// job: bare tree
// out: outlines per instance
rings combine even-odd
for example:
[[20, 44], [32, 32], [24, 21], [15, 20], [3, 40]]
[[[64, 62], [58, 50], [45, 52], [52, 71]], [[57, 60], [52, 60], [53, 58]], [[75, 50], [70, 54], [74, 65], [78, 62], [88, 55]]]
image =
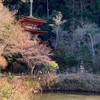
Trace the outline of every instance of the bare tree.
[[98, 34], [100, 29], [98, 27], [96, 24], [87, 22], [81, 22], [81, 26], [78, 26], [76, 30], [75, 29], [75, 34], [73, 35], [75, 40], [76, 38], [78, 43], [79, 41], [79, 45], [81, 41], [82, 42], [83, 41], [83, 37], [86, 35], [88, 35], [90, 39], [90, 46], [91, 52], [93, 56], [95, 55], [94, 44], [95, 44], [100, 41], [96, 41], [98, 40], [94, 38], [96, 34], [100, 35]]
[[36, 65], [49, 63], [51, 60], [50, 56], [52, 55], [51, 50], [47, 45], [46, 43], [43, 44], [42, 42], [42, 44], [35, 39], [33, 40], [26, 40], [23, 42], [24, 41], [20, 41], [20, 44], [14, 45], [13, 47], [13, 45], [8, 47], [7, 49], [6, 47], [6, 51], [13, 52], [11, 53], [17, 52], [21, 54], [22, 54], [22, 56], [23, 60], [27, 63], [31, 70], [31, 74], [33, 74], [34, 69]]
[[0, 55], [5, 55], [9, 53], [20, 53], [22, 56], [24, 60], [28, 65], [31, 69], [31, 74], [32, 74], [36, 64], [43, 64], [47, 63], [51, 60], [49, 56], [51, 55], [51, 50], [45, 43], [43, 44], [39, 43], [41, 42], [38, 38], [33, 40], [30, 40], [30, 33], [26, 32], [19, 26], [14, 24], [13, 21], [14, 23], [14, 18], [13, 18], [11, 13], [5, 8], [3, 9], [5, 10], [1, 10], [0, 13]]
[[[86, 57], [84, 56], [88, 56], [88, 58], [89, 60], [92, 61], [93, 65], [93, 71], [94, 69], [95, 68], [99, 66], [97, 63], [98, 63], [97, 59], [100, 59], [99, 54], [100, 52], [98, 51], [96, 51], [95, 45], [100, 43], [100, 32], [99, 34], [100, 29], [96, 24], [88, 22], [84, 22], [82, 21], [80, 26], [78, 26], [74, 32], [73, 36], [74, 42], [73, 40], [74, 46], [74, 50], [79, 53], [79, 48], [82, 46], [87, 45], [89, 47], [90, 51], [90, 52], [92, 56], [90, 57], [90, 53], [89, 55], [88, 50], [85, 51], [85, 54], [87, 54], [82, 56], [85, 58], [86, 61]], [[82, 50], [81, 53], [83, 53]], [[89, 57], [90, 58], [91, 58], [90, 60]]]
[[56, 35], [56, 39], [54, 43], [55, 50], [57, 48], [60, 36], [59, 35], [63, 33], [61, 33], [62, 31], [62, 25], [67, 21], [65, 20], [62, 21], [62, 13], [61, 12], [57, 12], [59, 13], [55, 16], [57, 17], [53, 17], [54, 24], [50, 24], [50, 25], [53, 29], [53, 33], [57, 34]]

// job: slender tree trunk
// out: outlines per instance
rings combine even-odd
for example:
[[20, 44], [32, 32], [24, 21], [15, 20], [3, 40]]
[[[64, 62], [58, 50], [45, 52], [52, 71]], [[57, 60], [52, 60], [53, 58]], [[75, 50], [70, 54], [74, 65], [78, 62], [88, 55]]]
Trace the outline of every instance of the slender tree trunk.
[[72, 15], [74, 18], [75, 6], [75, 0], [72, 0]]
[[13, 63], [12, 65], [11, 63], [10, 68], [11, 75], [14, 73], [13, 68]]
[[93, 45], [94, 47], [93, 39], [91, 34], [89, 34], [91, 43], [91, 48], [92, 56], [95, 56], [95, 51]]
[[0, 78], [1, 76], [1, 66], [0, 68]]
[[3, 53], [4, 55], [5, 50], [8, 45], [7, 43], [6, 45], [4, 45], [0, 46], [0, 57]]
[[81, 18], [82, 20], [83, 8], [83, 4], [81, 0], [79, 0], [81, 8]]
[[47, 16], [49, 19], [49, 4], [48, 0], [47, 1]]
[[94, 74], [95, 64], [95, 60], [94, 55], [95, 57], [95, 51], [93, 45], [94, 47], [94, 44], [93, 39], [91, 34], [89, 34], [91, 43], [91, 47], [92, 57], [93, 68], [93, 72]]
[[34, 72], [35, 65], [33, 65], [31, 69], [31, 75], [33, 75], [33, 70]]
[[0, 75], [1, 73], [1, 66], [0, 68]]
[[56, 36], [56, 40], [55, 49], [56, 49], [58, 45], [58, 42], [59, 38], [58, 40], [59, 36], [59, 25], [57, 25]]
[[2, 55], [4, 50], [4, 46], [1, 46], [0, 49], [0, 57]]

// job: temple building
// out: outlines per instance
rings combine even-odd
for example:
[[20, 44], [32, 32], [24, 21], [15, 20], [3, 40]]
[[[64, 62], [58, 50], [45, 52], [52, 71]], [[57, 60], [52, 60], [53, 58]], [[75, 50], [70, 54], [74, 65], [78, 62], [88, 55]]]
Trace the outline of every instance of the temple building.
[[30, 32], [32, 34], [37, 35], [41, 35], [47, 32], [48, 31], [44, 31], [40, 29], [40, 26], [46, 23], [46, 20], [38, 19], [34, 17], [29, 17], [31, 16], [27, 17], [23, 16], [25, 17], [21, 17], [17, 23], [18, 24], [20, 24], [23, 29], [24, 27], [24, 30]]
[[48, 31], [44, 31], [40, 29], [40, 26], [46, 23], [48, 21], [41, 19], [40, 19], [33, 17], [32, 10], [32, 8], [33, 4], [32, 6], [33, 0], [30, 0], [30, 16], [26, 17], [25, 16], [21, 17], [17, 23], [17, 24], [21, 25], [22, 28], [24, 28], [24, 30], [30, 32], [31, 34], [30, 33], [31, 37], [32, 40], [32, 37], [37, 37], [38, 35], [42, 35]]

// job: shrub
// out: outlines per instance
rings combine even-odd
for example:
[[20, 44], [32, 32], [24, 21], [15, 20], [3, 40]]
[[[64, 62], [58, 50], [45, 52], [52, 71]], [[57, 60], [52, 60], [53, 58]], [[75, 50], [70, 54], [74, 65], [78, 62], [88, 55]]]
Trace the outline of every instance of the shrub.
[[53, 61], [45, 65], [45, 68], [49, 71], [55, 70], [59, 68], [58, 64], [55, 62]]

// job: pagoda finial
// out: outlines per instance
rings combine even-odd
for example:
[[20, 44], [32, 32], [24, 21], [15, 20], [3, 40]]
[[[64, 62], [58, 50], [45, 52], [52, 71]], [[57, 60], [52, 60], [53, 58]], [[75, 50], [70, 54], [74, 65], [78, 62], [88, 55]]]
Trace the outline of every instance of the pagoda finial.
[[32, 17], [32, 12], [33, 4], [33, 0], [30, 0], [30, 17]]

